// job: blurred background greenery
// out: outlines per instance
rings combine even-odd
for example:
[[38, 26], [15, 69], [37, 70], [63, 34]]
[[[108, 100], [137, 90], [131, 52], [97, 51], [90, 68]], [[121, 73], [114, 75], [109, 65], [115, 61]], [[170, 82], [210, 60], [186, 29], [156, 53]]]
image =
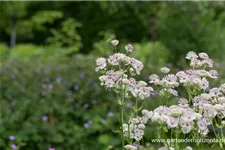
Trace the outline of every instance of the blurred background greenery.
[[[52, 147], [61, 150], [116, 149], [119, 145], [119, 135], [112, 132], [118, 125], [118, 112], [110, 97], [99, 84], [98, 75], [95, 71], [95, 58], [106, 56], [113, 53], [106, 41], [115, 38], [120, 40], [120, 48], [122, 53], [125, 44], [129, 43], [133, 44], [135, 49], [133, 55], [144, 62], [146, 68], [138, 78], [147, 81], [149, 74], [159, 72], [159, 68], [165, 66], [170, 67], [174, 71], [187, 67], [187, 63], [184, 59], [185, 54], [190, 50], [208, 53], [215, 62], [216, 68], [221, 75], [219, 80], [212, 82], [213, 87], [225, 81], [225, 2], [220, 1], [210, 2], [138, 2], [134, 1], [106, 2], [60, 2], [56, 1], [36, 2], [27, 1], [21, 2], [4, 2], [0, 1], [0, 89], [1, 116], [0, 125], [0, 150], [12, 149], [9, 144], [16, 143], [23, 150], [43, 150]], [[154, 124], [149, 124], [144, 142], [156, 137]], [[160, 104], [153, 97], [151, 101], [146, 99], [145, 108], [152, 109]], [[16, 136], [16, 141], [10, 141], [9, 136]], [[147, 143], [151, 147], [153, 143]]]

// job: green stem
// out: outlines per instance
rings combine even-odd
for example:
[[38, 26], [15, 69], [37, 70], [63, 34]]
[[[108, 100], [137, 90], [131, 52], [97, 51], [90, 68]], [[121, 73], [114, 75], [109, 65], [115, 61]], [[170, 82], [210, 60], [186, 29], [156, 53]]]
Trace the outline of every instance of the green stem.
[[139, 110], [138, 105], [138, 99], [136, 97], [136, 109], [135, 114], [136, 112], [136, 118], [138, 115], [138, 108]]
[[178, 127], [176, 130], [176, 137], [175, 141], [176, 139], [175, 144], [176, 144], [175, 149], [178, 150], [179, 150], [178, 139], [178, 135], [179, 137], [178, 132]]
[[123, 107], [124, 107], [122, 103], [121, 108], [120, 114], [121, 128], [121, 134], [122, 146], [122, 150], [124, 149], [124, 140], [123, 127]]
[[218, 141], [219, 141], [218, 144], [221, 149], [223, 148], [223, 144], [221, 142], [220, 138], [216, 133], [215, 128], [212, 120], [211, 122], [213, 131]]

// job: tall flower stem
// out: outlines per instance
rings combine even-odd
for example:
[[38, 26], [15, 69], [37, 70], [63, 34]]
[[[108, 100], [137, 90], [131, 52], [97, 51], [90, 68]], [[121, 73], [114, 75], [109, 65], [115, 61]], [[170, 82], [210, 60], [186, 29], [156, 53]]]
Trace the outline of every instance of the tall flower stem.
[[122, 146], [122, 150], [124, 149], [124, 140], [123, 127], [123, 114], [124, 116], [123, 112], [124, 110], [123, 111], [124, 107], [124, 106], [125, 105], [121, 104], [120, 116], [121, 126], [121, 136]]

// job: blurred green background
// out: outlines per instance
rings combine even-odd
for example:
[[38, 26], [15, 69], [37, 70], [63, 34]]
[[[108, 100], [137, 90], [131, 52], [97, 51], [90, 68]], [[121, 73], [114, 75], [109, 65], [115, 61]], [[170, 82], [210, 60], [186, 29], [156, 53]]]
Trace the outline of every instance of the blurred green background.
[[[125, 44], [129, 43], [133, 44], [135, 49], [133, 56], [143, 61], [145, 67], [143, 72], [138, 78], [146, 81], [151, 73], [159, 73], [159, 68], [165, 66], [170, 67], [174, 71], [187, 67], [187, 63], [183, 58], [188, 51], [207, 52], [215, 62], [215, 66], [220, 74], [219, 80], [213, 81], [211, 85], [216, 86], [225, 81], [225, 2], [220, 1], [210, 2], [138, 2], [134, 1], [106, 2], [61, 2], [57, 1], [45, 2], [6, 2], [0, 1], [0, 113], [0, 150], [13, 149], [9, 146], [14, 143], [23, 150], [43, 150], [53, 147], [57, 150], [95, 150], [118, 149], [120, 143], [118, 134], [111, 132], [119, 126], [118, 111], [111, 98], [100, 85], [98, 81], [98, 75], [95, 71], [95, 59], [114, 53], [106, 41], [115, 38], [120, 40], [120, 52], [124, 51]], [[151, 138], [156, 138], [155, 127], [152, 123], [146, 130], [145, 143], [151, 147], [158, 146], [149, 142]], [[159, 104], [155, 97], [146, 101], [144, 108], [153, 109]], [[15, 136], [16, 140], [10, 141], [9, 136]]]

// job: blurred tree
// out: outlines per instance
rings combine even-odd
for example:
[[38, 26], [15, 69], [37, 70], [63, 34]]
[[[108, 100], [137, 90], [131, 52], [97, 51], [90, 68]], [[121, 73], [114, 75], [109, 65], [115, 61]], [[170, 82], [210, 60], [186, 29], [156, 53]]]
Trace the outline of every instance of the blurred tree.
[[225, 45], [224, 41], [225, 37], [225, 27], [221, 20], [223, 20], [219, 17], [216, 17], [215, 8], [212, 4], [217, 2], [165, 2], [161, 4], [161, 8], [158, 13], [157, 29], [159, 33], [159, 39], [169, 50], [171, 54], [170, 57], [170, 61], [174, 62], [178, 62], [182, 55], [191, 50], [197, 51], [198, 52], [203, 51], [207, 52], [211, 55], [217, 55], [217, 57], [223, 57], [221, 54], [221, 50], [225, 51]]

